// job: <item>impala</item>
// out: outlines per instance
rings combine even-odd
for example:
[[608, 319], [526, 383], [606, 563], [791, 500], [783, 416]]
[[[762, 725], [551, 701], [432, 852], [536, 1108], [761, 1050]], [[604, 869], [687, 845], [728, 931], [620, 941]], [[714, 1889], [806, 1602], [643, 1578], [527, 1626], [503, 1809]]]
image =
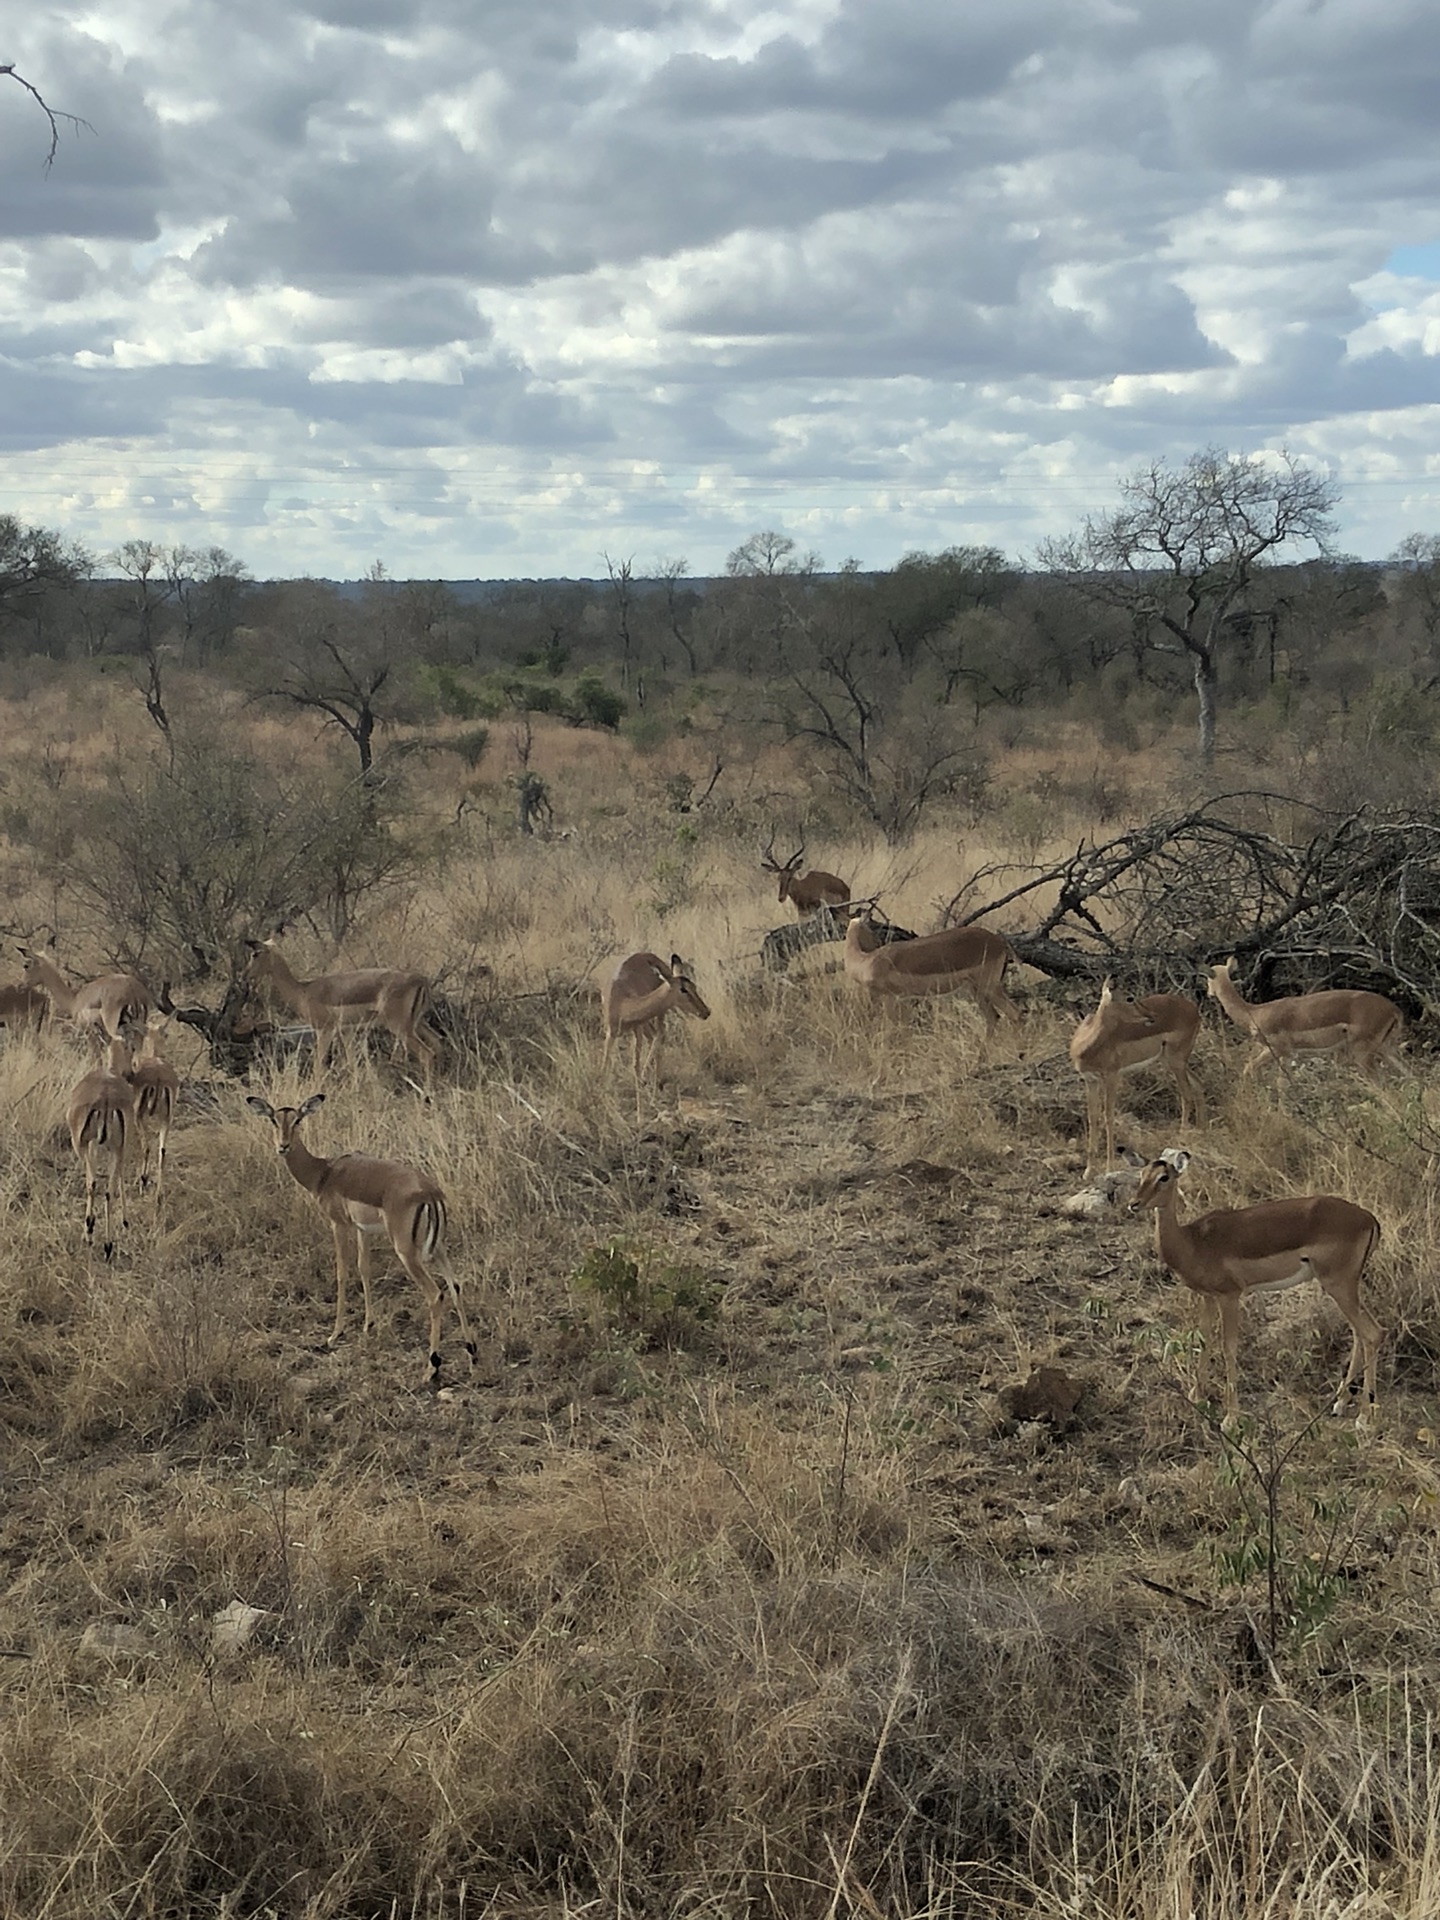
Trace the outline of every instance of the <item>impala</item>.
[[1003, 1016], [1019, 1021], [1020, 1011], [1005, 989], [1004, 976], [1015, 955], [1005, 938], [987, 928], [954, 927], [896, 944], [882, 944], [881, 934], [864, 912], [852, 917], [847, 930], [844, 963], [846, 975], [867, 989], [872, 999], [893, 996], [931, 996], [967, 989], [993, 1029]]
[[616, 1040], [625, 1033], [631, 1035], [638, 1115], [641, 1097], [642, 1049], [648, 1039], [650, 1063], [658, 1076], [660, 1053], [665, 1017], [672, 1009], [699, 1020], [709, 1020], [711, 1011], [701, 996], [688, 966], [677, 953], [672, 955], [668, 966], [657, 954], [640, 951], [619, 962], [604, 988], [603, 1009], [605, 1038], [604, 1062], [607, 1066]]
[[158, 1042], [169, 1026], [169, 1017], [162, 1013], [151, 1013], [147, 1020], [144, 1041], [126, 1076], [133, 1090], [136, 1129], [142, 1145], [142, 1162], [139, 1180], [141, 1193], [148, 1191], [153, 1150], [157, 1204], [162, 1195], [168, 1138], [180, 1089], [179, 1074], [159, 1055]]
[[327, 1063], [340, 1029], [373, 1026], [385, 1028], [419, 1061], [427, 1079], [440, 1053], [439, 1041], [426, 1029], [431, 1002], [431, 983], [424, 974], [390, 969], [363, 969], [316, 976], [307, 980], [296, 978], [273, 937], [263, 941], [247, 940], [246, 980], [269, 988], [275, 997], [315, 1029], [317, 1053]]
[[1159, 993], [1132, 999], [1114, 997], [1112, 979], [1105, 978], [1097, 1008], [1078, 1024], [1069, 1045], [1070, 1060], [1084, 1082], [1087, 1112], [1087, 1173], [1093, 1169], [1097, 1142], [1103, 1125], [1106, 1172], [1114, 1160], [1114, 1111], [1120, 1076], [1152, 1063], [1162, 1064], [1176, 1085], [1182, 1127], [1189, 1125], [1192, 1101], [1204, 1123], [1205, 1099], [1187, 1069], [1200, 1024], [1200, 1009], [1195, 1002], [1183, 996]]
[[150, 997], [143, 983], [131, 972], [98, 977], [77, 987], [67, 981], [49, 953], [21, 948], [26, 963], [23, 975], [24, 986], [45, 992], [57, 1018], [69, 1020], [84, 1031], [100, 1030], [109, 1041], [121, 1038], [126, 1024], [144, 1022], [150, 1008]]
[[134, 1116], [134, 1092], [125, 1076], [130, 1066], [129, 1050], [123, 1039], [111, 1040], [106, 1064], [85, 1075], [72, 1090], [66, 1115], [72, 1146], [83, 1167], [85, 1179], [85, 1240], [93, 1248], [96, 1216], [95, 1193], [102, 1167], [105, 1174], [105, 1235], [103, 1246], [106, 1261], [112, 1260], [116, 1249], [111, 1210], [118, 1214], [120, 1226], [128, 1229], [124, 1188], [125, 1159]]
[[444, 1192], [433, 1179], [405, 1163], [352, 1152], [328, 1158], [312, 1153], [298, 1134], [301, 1124], [324, 1104], [324, 1094], [314, 1094], [297, 1108], [275, 1108], [264, 1099], [250, 1095], [246, 1105], [267, 1118], [275, 1129], [277, 1149], [293, 1178], [307, 1191], [330, 1224], [336, 1256], [337, 1288], [335, 1324], [326, 1344], [336, 1346], [344, 1323], [348, 1281], [357, 1255], [364, 1306], [363, 1334], [372, 1326], [370, 1271], [373, 1242], [385, 1233], [400, 1263], [422, 1292], [429, 1314], [429, 1345], [425, 1384], [438, 1386], [441, 1366], [439, 1343], [446, 1297], [453, 1305], [472, 1371], [477, 1357], [460, 1291], [443, 1254], [448, 1211]]
[[817, 913], [822, 906], [843, 906], [850, 898], [850, 888], [844, 880], [833, 874], [819, 869], [800, 870], [805, 851], [804, 844], [782, 864], [775, 858], [773, 833], [769, 845], [761, 853], [762, 870], [778, 876], [778, 900], [781, 905], [790, 900], [802, 918]]
[[1155, 1210], [1157, 1251], [1163, 1264], [1203, 1300], [1210, 1320], [1218, 1308], [1224, 1349], [1227, 1416], [1238, 1411], [1237, 1377], [1241, 1303], [1246, 1293], [1282, 1290], [1314, 1279], [1339, 1308], [1354, 1333], [1349, 1365], [1338, 1389], [1333, 1412], [1343, 1412], [1363, 1386], [1364, 1400], [1356, 1424], [1366, 1425], [1376, 1405], [1376, 1358], [1385, 1333], [1360, 1298], [1360, 1281], [1381, 1232], [1373, 1214], [1345, 1199], [1324, 1195], [1281, 1199], [1235, 1210], [1212, 1211], [1187, 1222], [1178, 1210], [1178, 1183], [1190, 1162], [1187, 1153], [1169, 1148], [1144, 1169], [1129, 1208]]
[[1373, 1072], [1380, 1058], [1394, 1055], [1404, 1039], [1404, 1019], [1398, 1007], [1383, 995], [1363, 990], [1330, 989], [1261, 1003], [1246, 1002], [1236, 980], [1236, 962], [1234, 956], [1211, 970], [1206, 989], [1219, 1002], [1230, 1019], [1259, 1043], [1246, 1064], [1247, 1074], [1267, 1056], [1286, 1066], [1294, 1053], [1344, 1051], [1351, 1064], [1368, 1075]]

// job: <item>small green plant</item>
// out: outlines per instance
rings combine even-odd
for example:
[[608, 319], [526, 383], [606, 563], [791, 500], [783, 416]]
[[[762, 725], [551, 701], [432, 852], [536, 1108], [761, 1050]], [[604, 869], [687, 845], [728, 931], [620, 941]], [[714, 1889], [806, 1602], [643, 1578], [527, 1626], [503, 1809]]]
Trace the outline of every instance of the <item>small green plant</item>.
[[642, 1244], [614, 1239], [590, 1248], [570, 1276], [575, 1290], [595, 1298], [613, 1322], [657, 1337], [678, 1335], [712, 1324], [718, 1316], [726, 1283], [698, 1267], [674, 1260]]
[[1258, 1580], [1265, 1583], [1265, 1634], [1272, 1656], [1286, 1643], [1302, 1646], [1318, 1635], [1346, 1586], [1346, 1560], [1360, 1524], [1348, 1495], [1343, 1490], [1311, 1495], [1299, 1487], [1295, 1467], [1302, 1448], [1322, 1423], [1319, 1415], [1288, 1439], [1270, 1424], [1241, 1419], [1224, 1422], [1207, 1413], [1222, 1448], [1218, 1479], [1237, 1501], [1223, 1539], [1211, 1548], [1213, 1570], [1220, 1587], [1243, 1588]]

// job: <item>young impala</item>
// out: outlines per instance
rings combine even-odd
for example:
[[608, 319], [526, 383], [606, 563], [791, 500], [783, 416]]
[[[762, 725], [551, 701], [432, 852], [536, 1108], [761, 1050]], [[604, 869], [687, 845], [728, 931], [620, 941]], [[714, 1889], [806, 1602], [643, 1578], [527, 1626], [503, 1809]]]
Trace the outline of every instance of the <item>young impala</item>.
[[1069, 1046], [1070, 1060], [1084, 1082], [1087, 1111], [1087, 1173], [1094, 1169], [1096, 1149], [1102, 1128], [1105, 1142], [1105, 1169], [1108, 1173], [1114, 1158], [1114, 1112], [1120, 1076], [1152, 1063], [1163, 1065], [1176, 1085], [1182, 1127], [1189, 1125], [1192, 1101], [1204, 1123], [1205, 1098], [1187, 1069], [1200, 1024], [1200, 1011], [1197, 1003], [1183, 996], [1159, 993], [1132, 999], [1114, 997], [1112, 979], [1105, 978], [1097, 1008], [1077, 1025]]
[[427, 976], [417, 972], [373, 968], [332, 973], [302, 980], [294, 974], [273, 937], [263, 941], [247, 940], [246, 979], [269, 988], [273, 995], [315, 1030], [317, 1055], [327, 1062], [340, 1029], [378, 1025], [393, 1034], [420, 1063], [427, 1080], [441, 1052], [438, 1039], [428, 1025], [432, 988]]
[[277, 1149], [293, 1178], [308, 1193], [331, 1226], [337, 1269], [336, 1316], [327, 1345], [338, 1343], [345, 1319], [347, 1286], [357, 1256], [364, 1306], [363, 1334], [372, 1326], [371, 1261], [373, 1242], [385, 1234], [405, 1271], [420, 1289], [428, 1308], [429, 1342], [425, 1384], [438, 1385], [441, 1367], [439, 1342], [446, 1298], [453, 1305], [472, 1371], [477, 1357], [460, 1290], [449, 1269], [444, 1250], [447, 1210], [444, 1192], [435, 1180], [405, 1163], [351, 1152], [328, 1158], [312, 1153], [298, 1134], [301, 1124], [324, 1104], [324, 1094], [315, 1094], [297, 1108], [275, 1108], [264, 1099], [250, 1095], [246, 1105], [267, 1118], [275, 1129]]
[[127, 1228], [124, 1182], [126, 1156], [134, 1120], [134, 1094], [126, 1075], [130, 1065], [129, 1048], [121, 1038], [110, 1042], [106, 1064], [85, 1075], [72, 1090], [66, 1115], [72, 1146], [83, 1167], [85, 1179], [85, 1237], [87, 1246], [93, 1246], [96, 1220], [96, 1189], [102, 1169], [105, 1176], [105, 1231], [103, 1250], [107, 1262], [113, 1259], [115, 1251], [114, 1215], [122, 1228]]
[[1215, 1210], [1186, 1222], [1179, 1214], [1179, 1181], [1190, 1162], [1187, 1153], [1169, 1148], [1146, 1167], [1129, 1203], [1132, 1210], [1154, 1209], [1158, 1258], [1190, 1289], [1200, 1295], [1210, 1321], [1218, 1308], [1224, 1349], [1226, 1414], [1238, 1412], [1237, 1376], [1241, 1305], [1246, 1293], [1283, 1290], [1313, 1279], [1340, 1309], [1354, 1334], [1348, 1367], [1338, 1389], [1333, 1411], [1341, 1414], [1363, 1390], [1357, 1425], [1366, 1425], [1376, 1405], [1376, 1359], [1385, 1332], [1359, 1297], [1361, 1279], [1381, 1232], [1373, 1214], [1343, 1198], [1324, 1195], [1280, 1199], [1234, 1210]]
[[1259, 1044], [1244, 1067], [1247, 1073], [1267, 1057], [1287, 1066], [1295, 1052], [1344, 1052], [1351, 1065], [1370, 1075], [1382, 1057], [1392, 1057], [1404, 1040], [1405, 1022], [1399, 1008], [1384, 995], [1362, 990], [1331, 989], [1258, 1003], [1245, 1001], [1237, 983], [1234, 956], [1212, 969], [1206, 988], [1210, 996], [1218, 1000], [1228, 1017]]

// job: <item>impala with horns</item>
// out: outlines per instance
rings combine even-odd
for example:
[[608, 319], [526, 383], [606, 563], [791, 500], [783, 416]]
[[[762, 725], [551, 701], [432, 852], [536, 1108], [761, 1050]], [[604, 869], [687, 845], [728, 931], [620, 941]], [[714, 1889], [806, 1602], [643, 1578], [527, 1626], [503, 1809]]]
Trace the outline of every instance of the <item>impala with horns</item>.
[[1156, 1218], [1156, 1243], [1160, 1261], [1201, 1299], [1211, 1325], [1218, 1309], [1224, 1345], [1226, 1416], [1238, 1412], [1237, 1375], [1241, 1304], [1247, 1293], [1281, 1291], [1313, 1279], [1338, 1307], [1353, 1332], [1350, 1359], [1332, 1410], [1340, 1414], [1363, 1392], [1357, 1425], [1366, 1425], [1376, 1405], [1376, 1360], [1385, 1332], [1360, 1298], [1361, 1278], [1380, 1236], [1379, 1223], [1369, 1211], [1344, 1199], [1326, 1195], [1280, 1199], [1234, 1210], [1216, 1210], [1187, 1221], [1178, 1212], [1179, 1181], [1190, 1162], [1187, 1153], [1169, 1148], [1145, 1168], [1129, 1204], [1132, 1210], [1154, 1209]]
[[1152, 1064], [1163, 1066], [1176, 1085], [1182, 1127], [1188, 1127], [1193, 1104], [1203, 1125], [1206, 1111], [1203, 1094], [1189, 1074], [1189, 1060], [1201, 1024], [1198, 1004], [1184, 996], [1158, 993], [1132, 999], [1115, 996], [1111, 978], [1104, 979], [1098, 1006], [1078, 1024], [1069, 1045], [1070, 1060], [1084, 1083], [1087, 1113], [1087, 1172], [1094, 1170], [1097, 1144], [1103, 1130], [1105, 1149], [1104, 1169], [1108, 1172], [1114, 1160], [1114, 1114], [1120, 1076]]
[[607, 981], [603, 994], [604, 1064], [608, 1066], [615, 1043], [624, 1034], [631, 1035], [638, 1114], [641, 1095], [642, 1049], [648, 1040], [650, 1061], [658, 1080], [660, 1052], [666, 1015], [673, 1009], [686, 1016], [708, 1021], [710, 1009], [700, 994], [688, 965], [674, 952], [668, 965], [654, 952], [638, 952], [620, 961]]
[[176, 1069], [159, 1055], [159, 1041], [170, 1025], [169, 1015], [154, 1011], [148, 1016], [143, 1043], [125, 1076], [133, 1089], [135, 1128], [143, 1151], [139, 1179], [141, 1193], [149, 1190], [152, 1156], [155, 1168], [154, 1184], [157, 1203], [162, 1197], [168, 1138], [180, 1092], [180, 1080]]
[[340, 1030], [377, 1026], [391, 1033], [420, 1064], [427, 1079], [440, 1055], [439, 1039], [428, 1026], [432, 995], [431, 981], [419, 972], [372, 968], [338, 972], [301, 979], [294, 974], [278, 945], [279, 933], [262, 941], [248, 939], [244, 978], [267, 989], [281, 1002], [315, 1030], [318, 1055], [327, 1064]]
[[107, 1040], [120, 1039], [127, 1025], [143, 1023], [150, 1011], [151, 998], [143, 983], [132, 972], [101, 976], [76, 987], [66, 980], [54, 960], [53, 947], [47, 951], [21, 948], [25, 964], [23, 979], [25, 986], [45, 993], [57, 1018], [68, 1020], [84, 1031], [97, 1032]]
[[936, 996], [964, 989], [971, 994], [993, 1029], [1002, 1017], [1018, 1021], [1021, 1013], [1004, 986], [1005, 974], [1015, 956], [1008, 942], [993, 930], [977, 927], [953, 927], [895, 944], [882, 942], [882, 930], [873, 924], [868, 909], [852, 915], [847, 931], [844, 960], [845, 973], [875, 999], [900, 996]]
[[85, 1180], [85, 1237], [87, 1246], [93, 1246], [96, 1220], [96, 1192], [102, 1170], [105, 1178], [105, 1232], [103, 1248], [107, 1262], [115, 1256], [114, 1220], [118, 1217], [121, 1228], [128, 1228], [124, 1182], [126, 1157], [134, 1121], [134, 1092], [126, 1076], [130, 1066], [129, 1050], [123, 1038], [110, 1041], [106, 1065], [86, 1074], [73, 1088], [65, 1115], [73, 1149], [82, 1164]]
[[772, 834], [769, 844], [761, 853], [762, 870], [778, 876], [778, 900], [781, 905], [790, 900], [801, 917], [813, 915], [824, 906], [837, 907], [844, 905], [851, 898], [849, 884], [839, 877], [821, 869], [800, 870], [805, 852], [804, 844], [782, 864], [775, 856], [774, 839]]
[[453, 1306], [472, 1371], [477, 1357], [461, 1294], [444, 1254], [448, 1204], [439, 1183], [406, 1163], [350, 1152], [329, 1158], [311, 1152], [299, 1135], [300, 1125], [324, 1104], [324, 1094], [314, 1094], [297, 1108], [276, 1108], [261, 1097], [249, 1096], [246, 1104], [272, 1122], [277, 1149], [293, 1178], [309, 1194], [330, 1225], [336, 1257], [337, 1289], [335, 1322], [327, 1344], [333, 1348], [340, 1339], [346, 1311], [347, 1285], [357, 1259], [364, 1304], [364, 1334], [372, 1327], [371, 1260], [373, 1243], [385, 1234], [405, 1271], [420, 1289], [428, 1311], [429, 1340], [425, 1384], [438, 1386], [441, 1367], [439, 1344], [446, 1299]]
[[1245, 1001], [1238, 986], [1236, 959], [1232, 957], [1211, 969], [1206, 989], [1235, 1024], [1259, 1043], [1244, 1067], [1246, 1074], [1267, 1057], [1287, 1066], [1295, 1053], [1343, 1052], [1350, 1064], [1365, 1074], [1372, 1074], [1381, 1058], [1393, 1058], [1405, 1038], [1405, 1020], [1399, 1008], [1384, 995], [1364, 990], [1330, 989], [1258, 1003]]

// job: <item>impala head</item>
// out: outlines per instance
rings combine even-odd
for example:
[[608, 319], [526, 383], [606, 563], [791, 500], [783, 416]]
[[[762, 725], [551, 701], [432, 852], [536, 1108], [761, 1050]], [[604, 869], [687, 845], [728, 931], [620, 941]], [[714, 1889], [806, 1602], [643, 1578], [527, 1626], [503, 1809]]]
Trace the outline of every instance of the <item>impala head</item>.
[[670, 965], [672, 983], [677, 993], [676, 1006], [679, 1011], [702, 1020], [711, 1018], [711, 1011], [699, 992], [690, 969], [678, 954], [672, 953]]
[[1219, 987], [1222, 982], [1234, 986], [1237, 982], [1237, 964], [1234, 955], [1212, 967], [1207, 980], [1207, 996], [1213, 998], [1219, 997]]
[[318, 1093], [311, 1096], [298, 1108], [284, 1107], [276, 1109], [267, 1101], [257, 1096], [247, 1096], [247, 1106], [267, 1117], [275, 1129], [277, 1150], [282, 1156], [288, 1153], [295, 1140], [299, 1125], [323, 1104], [325, 1095]]
[[1179, 1149], [1166, 1149], [1146, 1166], [1129, 1201], [1129, 1210], [1133, 1211], [1161, 1206], [1173, 1195], [1176, 1185], [1190, 1163], [1190, 1155]]
[[791, 895], [794, 880], [802, 864], [805, 850], [803, 842], [798, 850], [783, 863], [779, 862], [775, 856], [773, 833], [770, 842], [761, 854], [762, 870], [776, 874], [778, 878], [778, 903], [783, 904]]

